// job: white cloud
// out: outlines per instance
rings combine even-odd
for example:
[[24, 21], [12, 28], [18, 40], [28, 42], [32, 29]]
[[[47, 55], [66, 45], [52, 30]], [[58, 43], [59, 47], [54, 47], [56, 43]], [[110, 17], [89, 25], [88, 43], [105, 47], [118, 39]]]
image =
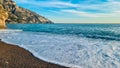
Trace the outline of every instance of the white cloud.
[[61, 8], [66, 8], [77, 7], [78, 5], [77, 4], [73, 4], [71, 3], [58, 1], [53, 2], [49, 1], [51, 2], [44, 2], [46, 3], [42, 2], [38, 2], [41, 3], [39, 5], [44, 7], [48, 7]]
[[92, 13], [79, 11], [73, 10], [61, 10], [61, 12], [71, 13], [74, 14], [85, 17], [96, 17], [94, 18], [100, 17], [98, 18], [103, 17], [115, 17], [119, 15], [120, 15], [120, 11], [116, 11], [108, 13]]
[[[97, 4], [74, 4], [70, 2], [65, 2], [58, 0], [52, 0], [48, 1], [50, 0], [45, 1], [41, 1], [29, 0], [24, 0], [18, 1], [20, 0], [14, 0], [19, 2], [16, 3], [18, 3], [25, 4], [23, 3], [27, 4], [31, 4], [31, 6], [36, 6], [43, 7], [54, 8], [52, 7], [60, 9], [69, 8], [74, 8], [78, 10], [76, 11], [87, 10], [95, 10], [103, 12], [111, 12], [120, 10], [120, 2], [115, 0], [108, 0], [108, 2]], [[85, 2], [87, 2], [87, 3], [95, 0], [89, 0]]]
[[[44, 0], [46, 1], [41, 0], [43, 1], [39, 0], [41, 1], [29, 0], [24, 0], [18, 1], [20, 0], [14, 0], [19, 2], [16, 3], [23, 4], [30, 4], [31, 6], [35, 6], [35, 7], [37, 6], [36, 10], [39, 6], [39, 8], [46, 8], [44, 7], [49, 8], [55, 8], [59, 10], [53, 10], [55, 9], [51, 10], [53, 9], [48, 9], [50, 12], [57, 13], [62, 16], [62, 15], [64, 16], [60, 18], [64, 18], [65, 14], [67, 16], [68, 13], [69, 15], [72, 14], [71, 16], [73, 15], [77, 15], [76, 17], [80, 16], [81, 19], [83, 17], [86, 19], [90, 18], [91, 19], [96, 20], [94, 19], [98, 20], [102, 19], [100, 20], [108, 20], [108, 22], [110, 18], [112, 21], [112, 19], [120, 21], [119, 20], [118, 18], [120, 18], [120, 1], [114, 0], [108, 0], [108, 2], [100, 3], [96, 4], [92, 4], [91, 1], [97, 1], [95, 0], [87, 0], [85, 5], [84, 3], [82, 4], [80, 3], [74, 4], [70, 2], [67, 2], [59, 0], [46, 0], [48, 1]], [[90, 10], [97, 10], [95, 11], [88, 11]], [[88, 18], [87, 18], [85, 18], [86, 17], [89, 17]], [[69, 16], [68, 18], [70, 18]]]
[[94, 14], [92, 14], [85, 12], [73, 10], [61, 10], [61, 12], [65, 12], [75, 14], [80, 16], [89, 17], [98, 17]]
[[120, 2], [114, 1], [110, 1], [112, 2], [107, 2], [99, 4], [87, 4], [89, 5], [83, 4], [78, 6], [77, 9], [78, 10], [95, 10], [105, 12], [112, 12], [118, 10], [120, 10]]
[[[58, 8], [65, 8], [74, 7], [78, 7], [80, 5], [76, 4], [73, 4], [69, 2], [65, 2], [57, 0], [53, 1], [55, 0], [49, 1], [38, 1], [30, 0], [32, 1], [26, 0], [21, 0], [21, 2], [17, 2], [23, 4], [23, 3], [26, 4], [31, 4], [33, 6], [46, 7], [53, 8], [51, 7]], [[19, 0], [14, 0], [17, 1]]]

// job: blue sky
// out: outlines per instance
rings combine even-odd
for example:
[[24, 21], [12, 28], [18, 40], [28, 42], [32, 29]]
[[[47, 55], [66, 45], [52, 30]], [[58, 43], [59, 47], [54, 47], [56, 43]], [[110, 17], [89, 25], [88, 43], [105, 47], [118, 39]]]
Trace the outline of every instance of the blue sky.
[[43, 16], [44, 16], [49, 19], [56, 23], [120, 23], [120, 0], [14, 0], [17, 4], [18, 5], [22, 7], [26, 8], [35, 12]]

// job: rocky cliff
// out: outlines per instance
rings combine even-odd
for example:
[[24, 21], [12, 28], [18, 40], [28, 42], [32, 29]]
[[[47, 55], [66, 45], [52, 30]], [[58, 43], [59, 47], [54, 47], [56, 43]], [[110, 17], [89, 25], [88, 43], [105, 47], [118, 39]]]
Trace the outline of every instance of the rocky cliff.
[[6, 19], [6, 23], [52, 23], [52, 22], [44, 17], [37, 14], [36, 13], [29, 10], [23, 8], [16, 5], [16, 3], [11, 0], [0, 0], [0, 2], [3, 6], [6, 11], [8, 12], [9, 16], [7, 20]]
[[5, 21], [8, 17], [8, 13], [4, 10], [3, 6], [0, 4], [0, 29], [6, 28]]

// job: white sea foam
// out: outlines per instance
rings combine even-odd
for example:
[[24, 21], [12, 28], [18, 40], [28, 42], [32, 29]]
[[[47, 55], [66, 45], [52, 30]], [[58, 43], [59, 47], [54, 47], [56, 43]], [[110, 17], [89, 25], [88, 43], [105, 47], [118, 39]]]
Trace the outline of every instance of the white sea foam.
[[83, 37], [70, 36], [64, 35], [58, 35], [54, 34], [42, 33], [36, 32], [38, 33], [30, 32], [15, 32], [13, 33], [7, 33], [1, 34], [0, 32], [0, 38], [2, 38], [2, 40], [8, 43], [19, 45], [19, 46], [24, 48], [28, 50], [33, 53], [33, 55], [48, 62], [50, 62], [58, 64], [65, 66], [68, 66], [74, 68], [120, 68], [120, 42], [118, 41], [111, 41], [99, 39], [91, 39]]
[[8, 33], [11, 32], [9, 33], [14, 32], [21, 32], [23, 30], [11, 29], [0, 29], [0, 33]]

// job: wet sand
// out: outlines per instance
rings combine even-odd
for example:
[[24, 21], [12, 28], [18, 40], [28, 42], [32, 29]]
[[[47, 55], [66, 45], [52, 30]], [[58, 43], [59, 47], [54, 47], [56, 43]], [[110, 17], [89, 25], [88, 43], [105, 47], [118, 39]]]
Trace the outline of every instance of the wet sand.
[[0, 41], [0, 68], [68, 68], [63, 66], [62, 66], [46, 62], [34, 57], [30, 52], [20, 47], [9, 44], [7, 44], [3, 42]]

